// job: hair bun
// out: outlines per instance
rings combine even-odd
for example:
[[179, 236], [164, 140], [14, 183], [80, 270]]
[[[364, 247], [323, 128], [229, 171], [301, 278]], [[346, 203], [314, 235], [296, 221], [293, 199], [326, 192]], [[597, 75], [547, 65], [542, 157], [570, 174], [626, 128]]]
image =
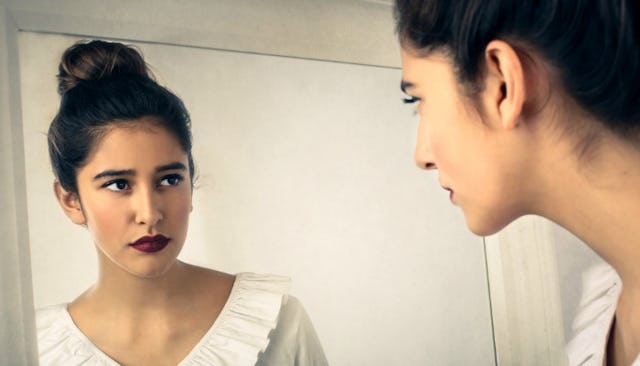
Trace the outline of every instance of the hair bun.
[[126, 74], [134, 74], [152, 78], [151, 74], [140, 52], [131, 46], [120, 43], [96, 40], [87, 42], [82, 40], [66, 50], [62, 57], [59, 67], [58, 82], [58, 93], [62, 95], [75, 87], [81, 82], [108, 78]]

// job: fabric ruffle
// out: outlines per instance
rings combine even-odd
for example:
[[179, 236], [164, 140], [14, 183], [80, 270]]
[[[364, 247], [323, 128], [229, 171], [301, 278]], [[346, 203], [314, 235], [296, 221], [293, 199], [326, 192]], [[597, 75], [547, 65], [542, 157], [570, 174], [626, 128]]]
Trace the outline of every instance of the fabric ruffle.
[[[220, 314], [210, 329], [179, 366], [222, 366], [255, 365], [260, 353], [266, 349], [269, 343], [269, 335], [276, 327], [282, 305], [290, 286], [290, 279], [286, 277], [248, 273], [237, 274], [229, 297]], [[116, 362], [100, 351], [75, 325], [66, 309], [68, 304], [60, 304], [37, 310], [38, 345], [41, 366], [54, 365], [84, 365], [119, 366]]]
[[119, 366], [118, 364], [95, 347], [85, 335], [76, 327], [67, 311], [67, 304], [59, 304], [46, 307], [38, 310], [36, 320], [40, 366], [73, 365]]
[[573, 323], [574, 337], [567, 346], [567, 351], [570, 366], [602, 366], [604, 359], [609, 332], [613, 321], [618, 301], [622, 288], [621, 280], [615, 270], [607, 264], [603, 263], [590, 268], [583, 276], [583, 289], [578, 314]]
[[276, 326], [285, 294], [289, 291], [290, 279], [286, 277], [248, 273], [241, 273], [236, 276], [236, 281], [228, 300], [218, 318], [212, 327], [190, 354], [181, 362], [178, 366], [203, 366], [218, 365], [222, 366], [245, 365], [256, 365], [259, 353], [265, 350], [269, 343], [269, 334]]

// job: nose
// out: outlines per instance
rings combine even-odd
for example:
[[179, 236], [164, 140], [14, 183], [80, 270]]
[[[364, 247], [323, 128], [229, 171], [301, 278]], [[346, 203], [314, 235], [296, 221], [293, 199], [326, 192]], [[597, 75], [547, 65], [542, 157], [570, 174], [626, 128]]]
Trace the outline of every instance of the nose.
[[418, 168], [426, 170], [430, 170], [437, 169], [437, 166], [434, 160], [426, 137], [424, 133], [419, 128], [418, 135], [414, 155], [414, 159], [416, 164]]
[[437, 165], [427, 157], [426, 157], [424, 153], [420, 152], [416, 149], [415, 158], [415, 162], [418, 168], [426, 170], [432, 170], [437, 169]]
[[160, 207], [160, 200], [154, 189], [142, 189], [137, 192], [135, 203], [135, 223], [142, 225], [153, 226], [157, 224], [163, 217]]

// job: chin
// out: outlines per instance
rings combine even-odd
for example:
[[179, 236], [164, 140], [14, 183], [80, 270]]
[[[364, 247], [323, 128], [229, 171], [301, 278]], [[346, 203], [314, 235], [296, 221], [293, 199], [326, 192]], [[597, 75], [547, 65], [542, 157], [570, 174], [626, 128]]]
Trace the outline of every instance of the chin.
[[489, 228], [472, 226], [468, 224], [467, 225], [469, 230], [474, 234], [478, 236], [483, 236], [481, 237], [489, 236], [495, 234], [500, 231], [503, 227], [497, 228]]
[[465, 212], [465, 218], [468, 229], [477, 236], [488, 236], [496, 234], [516, 219], [519, 216], [504, 215], [506, 216], [484, 215], [470, 215]]

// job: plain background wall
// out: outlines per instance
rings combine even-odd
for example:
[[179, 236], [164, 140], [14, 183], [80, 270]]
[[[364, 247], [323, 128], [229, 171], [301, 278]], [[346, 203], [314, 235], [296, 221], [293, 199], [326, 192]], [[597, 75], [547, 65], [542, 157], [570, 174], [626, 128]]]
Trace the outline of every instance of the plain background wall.
[[[248, 271], [288, 274], [293, 277], [293, 293], [301, 299], [313, 320], [332, 365], [491, 365], [495, 362], [482, 238], [468, 234], [459, 210], [451, 206], [435, 175], [418, 171], [411, 160], [416, 122], [412, 109], [400, 102], [398, 69], [139, 43], [159, 79], [183, 98], [193, 117], [194, 152], [199, 172], [189, 236], [182, 256], [183, 260], [231, 272]], [[45, 133], [58, 105], [54, 78], [60, 53], [78, 38], [25, 32], [19, 36], [29, 217], [35, 306], [70, 301], [95, 279], [95, 251], [83, 228], [74, 227], [63, 215], [52, 194]]]

